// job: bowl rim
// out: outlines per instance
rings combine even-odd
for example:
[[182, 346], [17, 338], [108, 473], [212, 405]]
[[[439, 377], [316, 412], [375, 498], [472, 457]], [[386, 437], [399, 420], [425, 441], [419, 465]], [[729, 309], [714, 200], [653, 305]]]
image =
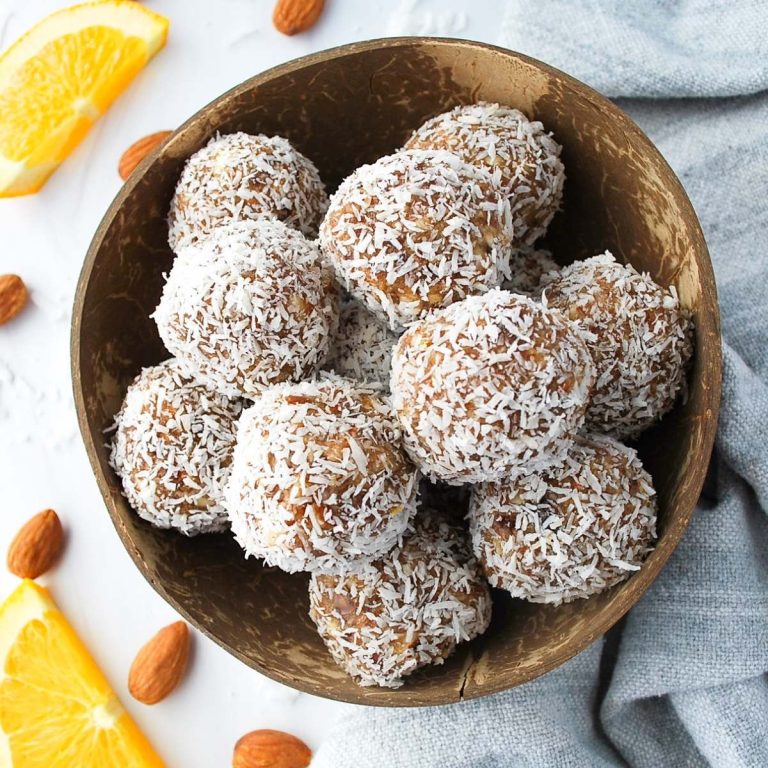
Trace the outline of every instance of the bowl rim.
[[[279, 64], [251, 77], [229, 89], [199, 109], [179, 126], [143, 160], [119, 190], [100, 221], [88, 247], [75, 292], [70, 335], [70, 362], [73, 392], [79, 428], [90, 465], [109, 515], [123, 545], [139, 571], [160, 596], [190, 624], [244, 664], [273, 680], [303, 692], [343, 702], [373, 706], [445, 706], [465, 700], [496, 694], [533, 680], [551, 671], [580, 653], [622, 620], [627, 611], [638, 602], [662, 570], [688, 526], [703, 487], [714, 444], [721, 397], [722, 353], [719, 306], [713, 267], [701, 226], [692, 204], [680, 180], [653, 143], [633, 120], [609, 99], [576, 78], [544, 62], [504, 47], [467, 39], [425, 36], [378, 38], [336, 46]], [[215, 635], [209, 628], [192, 617], [181, 602], [168, 593], [163, 584], [150, 573], [141, 554], [123, 525], [112, 497], [112, 490], [100, 466], [98, 455], [103, 446], [98, 446], [89, 428], [80, 371], [80, 340], [85, 299], [93, 270], [106, 233], [128, 197], [157, 158], [162, 147], [200, 120], [213, 105], [228, 100], [274, 79], [314, 65], [369, 51], [394, 50], [423, 44], [447, 48], [463, 48], [494, 52], [526, 63], [568, 83], [620, 124], [624, 132], [656, 157], [667, 174], [681, 207], [689, 215], [694, 237], [702, 258], [698, 264], [701, 285], [711, 288], [714, 307], [712, 321], [715, 332], [709, 340], [713, 365], [705, 395], [704, 419], [715, 424], [703, 431], [702, 451], [707, 460], [690, 466], [690, 497], [683, 502], [681, 514], [654, 550], [655, 568], [639, 570], [627, 583], [608, 620], [597, 623], [545, 662], [525, 671], [516, 684], [506, 685], [493, 676], [484, 684], [465, 691], [467, 681], [477, 659], [473, 658], [465, 668], [463, 682], [455, 698], [441, 702], [424, 703], [417, 693], [409, 695], [408, 685], [396, 692], [396, 702], [386, 702], [367, 695], [369, 689], [358, 687], [352, 695], [340, 694], [314, 682], [298, 681], [281, 670], [261, 666]]]

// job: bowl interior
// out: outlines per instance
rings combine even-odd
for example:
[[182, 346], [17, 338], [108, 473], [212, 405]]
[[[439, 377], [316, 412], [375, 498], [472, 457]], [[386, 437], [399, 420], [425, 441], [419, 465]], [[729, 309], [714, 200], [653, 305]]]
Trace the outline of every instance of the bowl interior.
[[[636, 126], [608, 101], [576, 81], [536, 61], [502, 50], [470, 42], [412, 38], [351, 45], [284, 65], [244, 83], [199, 112], [130, 178], [105, 216], [88, 253], [76, 299], [73, 330], [73, 379], [81, 428], [93, 468], [116, 528], [144, 576], [182, 615], [245, 663], [284, 683], [315, 694], [349, 701], [387, 705], [437, 705], [496, 692], [526, 681], [562, 663], [612, 626], [648, 587], [680, 539], [701, 489], [715, 432], [720, 374], [718, 314], [712, 272], [698, 222], [680, 185], [664, 161]], [[359, 687], [334, 665], [307, 616], [306, 579], [244, 560], [238, 547], [227, 534], [190, 539], [151, 528], [131, 511], [108, 464], [103, 434], [119, 407], [127, 385], [140, 369], [168, 357], [148, 316], [157, 303], [172, 256], [167, 244], [166, 211], [184, 160], [217, 132], [245, 131], [284, 135], [315, 162], [330, 189], [357, 166], [396, 149], [424, 119], [462, 102], [499, 101], [542, 121], [562, 145], [567, 177], [564, 205], [548, 233], [548, 244], [563, 264], [608, 249], [664, 284], [675, 284], [696, 320], [696, 349], [688, 399], [641, 440], [641, 454], [659, 489], [660, 542], [643, 569], [629, 581], [597, 597], [556, 608], [526, 604], [495, 593], [494, 624], [485, 636], [461, 648], [445, 665], [416, 673], [400, 691]]]

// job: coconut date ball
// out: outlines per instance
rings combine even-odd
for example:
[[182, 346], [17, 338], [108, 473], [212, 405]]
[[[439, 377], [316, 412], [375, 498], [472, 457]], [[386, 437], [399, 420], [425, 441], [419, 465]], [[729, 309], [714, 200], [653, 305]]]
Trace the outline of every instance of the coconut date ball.
[[230, 525], [223, 504], [224, 491], [230, 472], [237, 420], [242, 410], [242, 404], [196, 384], [186, 376], [177, 360], [171, 359], [156, 366], [144, 369], [129, 387], [115, 422], [116, 429], [111, 444], [110, 463], [121, 479], [125, 496], [139, 516], [159, 528], [171, 528], [187, 535], [225, 530]]
[[310, 236], [315, 236], [328, 202], [326, 191], [314, 164], [294, 148], [288, 140], [279, 136], [253, 135], [240, 132], [213, 137], [209, 143], [188, 159], [176, 187], [169, 211], [169, 244], [174, 251], [206, 237], [217, 227], [232, 221], [257, 219], [265, 216], [280, 220]]
[[404, 432], [406, 447], [418, 466], [432, 478], [453, 483], [471, 483], [499, 479], [511, 472], [540, 470], [563, 458], [573, 435], [581, 429], [594, 380], [594, 367], [581, 331], [560, 313], [526, 297], [496, 289], [482, 296], [472, 297], [437, 312], [410, 327], [400, 339], [393, 353], [391, 383], [393, 405]]
[[587, 435], [576, 438], [562, 464], [541, 473], [532, 473], [476, 486], [473, 490], [469, 518], [473, 547], [492, 586], [508, 590], [512, 596], [537, 603], [559, 604], [599, 593], [624, 580], [638, 570], [653, 546], [656, 536], [657, 503], [651, 477], [644, 469], [635, 451], [605, 435]]
[[561, 147], [538, 121], [530, 121], [521, 111], [493, 103], [480, 103], [456, 107], [451, 111], [433, 117], [416, 130], [405, 146], [411, 149], [447, 150], [457, 154], [465, 161], [491, 172], [500, 182], [503, 192], [509, 198], [513, 218], [515, 246], [530, 245], [543, 234], [560, 205], [564, 181], [564, 167], [560, 159]]
[[388, 390], [392, 350], [398, 339], [398, 335], [390, 330], [382, 321], [357, 302], [351, 301], [341, 308], [338, 331], [332, 344], [326, 367], [339, 375], [362, 382], [381, 383]]
[[601, 255], [573, 264], [547, 279], [545, 294], [549, 306], [559, 309], [582, 328], [595, 336], [590, 346], [597, 373], [596, 387], [586, 416], [589, 429], [610, 434], [620, 439], [634, 437], [670, 410], [685, 383], [686, 368], [692, 354], [692, 325], [690, 314], [682, 307], [674, 287], [662, 288], [646, 274], [640, 274], [630, 265], [619, 264], [608, 251]]
[[500, 285], [500, 265], [512, 233], [509, 206], [489, 174], [448, 152], [413, 150], [386, 156], [371, 165], [362, 166], [345, 180], [333, 196], [320, 229], [320, 244], [342, 283], [351, 294], [395, 329], [420, 318], [427, 312]]
[[559, 269], [550, 252], [546, 250], [524, 247], [511, 253], [508, 265], [507, 274], [502, 284], [502, 288], [509, 291], [534, 298], [539, 298], [541, 294], [541, 280], [547, 275]]
[[487, 585], [460, 529], [436, 518], [418, 520], [416, 527], [393, 552], [352, 572], [341, 575], [313, 574], [309, 585], [310, 615], [335, 661], [362, 686], [400, 687], [405, 676], [428, 664], [442, 664], [458, 645], [483, 633], [490, 622], [491, 600]]
[[332, 571], [344, 569], [386, 553], [396, 545], [416, 510], [419, 474], [401, 447], [401, 433], [388, 402], [373, 389], [332, 375], [317, 381], [278, 385], [267, 390], [243, 414], [239, 424], [231, 478], [226, 497], [233, 532], [247, 556], [255, 556], [286, 571]]
[[289, 380], [299, 380], [314, 373], [325, 361], [338, 321], [338, 291], [330, 270], [323, 263], [317, 245], [280, 222], [263, 219], [221, 227], [197, 245], [181, 250], [168, 276], [159, 304], [153, 316], [165, 345], [192, 377], [213, 389], [231, 396], [255, 397], [267, 385]]

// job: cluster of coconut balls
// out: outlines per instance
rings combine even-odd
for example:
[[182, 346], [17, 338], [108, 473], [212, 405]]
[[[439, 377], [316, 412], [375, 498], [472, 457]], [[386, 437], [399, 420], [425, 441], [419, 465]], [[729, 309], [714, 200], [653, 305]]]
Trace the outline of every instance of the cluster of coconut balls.
[[[117, 418], [110, 459], [137, 514], [154, 525], [190, 535], [230, 529], [246, 554], [289, 572], [310, 572], [310, 614], [334, 659], [361, 684], [396, 687], [416, 668], [441, 662], [460, 644], [486, 631], [492, 610], [488, 583], [524, 600], [555, 605], [606, 590], [639, 569], [655, 542], [656, 504], [652, 482], [634, 450], [624, 444], [669, 411], [682, 387], [692, 347], [690, 319], [674, 292], [605, 253], [561, 269], [537, 244], [560, 205], [565, 176], [559, 146], [543, 126], [511, 108], [485, 103], [460, 107], [429, 120], [415, 131], [402, 149], [352, 173], [329, 199], [315, 166], [284, 138], [240, 133], [217, 136], [187, 161], [171, 203], [169, 240], [176, 256], [153, 317], [172, 359], [142, 372], [130, 386]], [[465, 521], [450, 507], [462, 492], [470, 497]]]

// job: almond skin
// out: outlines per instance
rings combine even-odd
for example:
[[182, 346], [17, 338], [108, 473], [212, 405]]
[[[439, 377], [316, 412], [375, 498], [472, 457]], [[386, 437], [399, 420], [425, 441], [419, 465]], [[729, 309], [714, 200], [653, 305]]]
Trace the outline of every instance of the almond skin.
[[250, 732], [239, 739], [235, 746], [232, 761], [232, 768], [305, 768], [310, 764], [312, 753], [305, 743], [293, 736], [281, 731], [264, 729]]
[[155, 704], [169, 695], [179, 684], [186, 670], [189, 654], [190, 637], [186, 622], [178, 621], [163, 628], [140, 649], [129, 671], [128, 688], [131, 695], [140, 702], [149, 705]]
[[10, 572], [22, 578], [35, 579], [50, 569], [58, 558], [63, 547], [63, 532], [60, 520], [54, 510], [48, 509], [40, 512], [24, 524], [10, 545], [7, 556], [7, 566]]
[[311, 28], [318, 20], [324, 8], [325, 0], [278, 0], [273, 12], [273, 23], [276, 29], [282, 33], [289, 36], [304, 32]]
[[121, 178], [125, 181], [135, 169], [139, 163], [163, 141], [173, 132], [169, 131], [160, 131], [151, 134], [140, 139], [133, 143], [121, 156], [118, 166], [118, 171]]
[[28, 300], [28, 291], [22, 279], [18, 275], [12, 274], [0, 275], [0, 325], [4, 324], [19, 314], [26, 304]]

